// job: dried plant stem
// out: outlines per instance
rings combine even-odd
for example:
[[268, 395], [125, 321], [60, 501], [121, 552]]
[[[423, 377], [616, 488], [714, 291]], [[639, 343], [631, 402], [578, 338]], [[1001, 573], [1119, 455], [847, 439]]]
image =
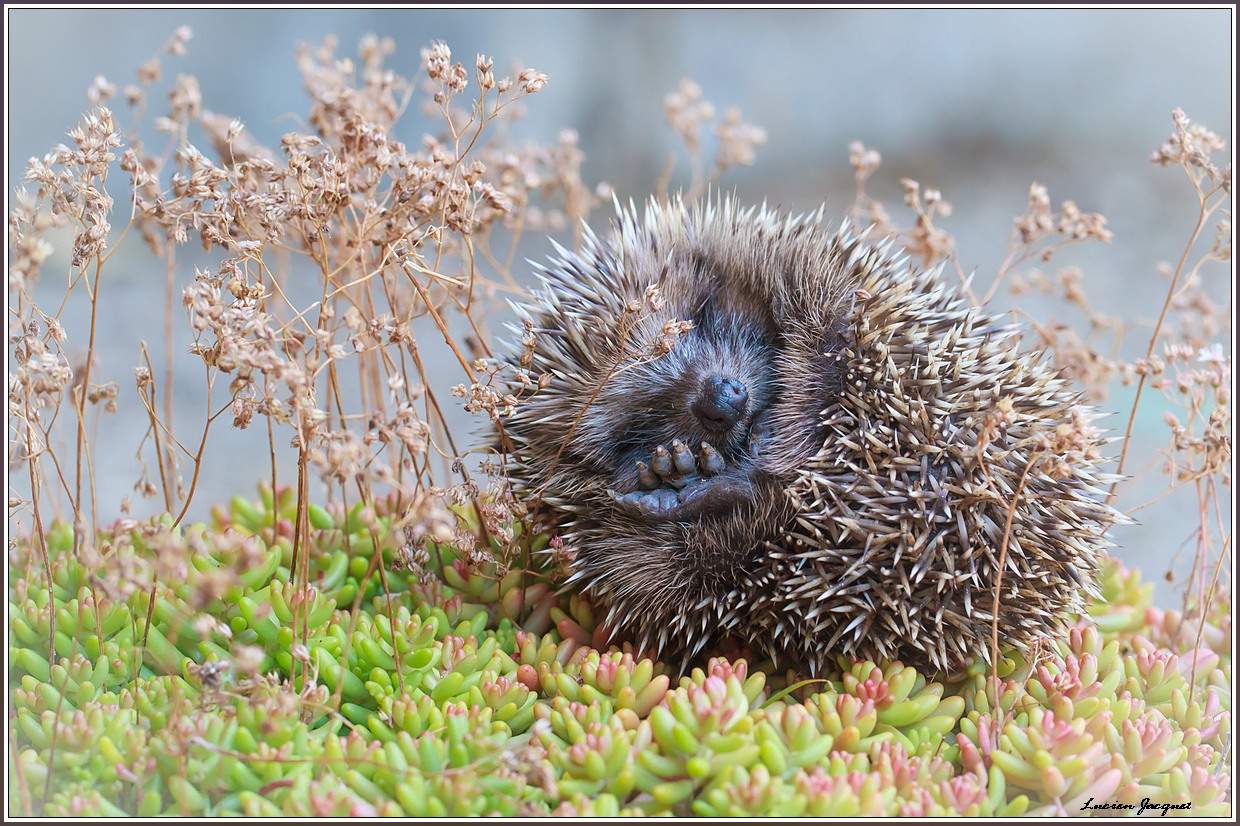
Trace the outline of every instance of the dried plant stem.
[[[268, 292], [265, 287], [267, 277], [270, 276], [271, 283], [279, 290], [279, 286], [274, 272], [269, 269], [261, 255], [254, 259], [257, 265], [256, 283], [263, 288], [259, 306], [264, 313], [270, 313], [273, 309], [270, 305]], [[277, 458], [276, 453], [273, 416], [265, 415], [271, 472], [271, 487], [273, 502], [278, 490]], [[273, 530], [278, 520], [274, 505], [272, 511], [272, 526]]]
[[1126, 513], [1130, 516], [1162, 501], [1169, 495], [1191, 483], [1194, 483], [1204, 477], [1208, 476], [1208, 471], [1198, 470], [1187, 478], [1178, 481], [1170, 485], [1158, 495], [1151, 499], [1140, 504], [1126, 508]]
[[[173, 389], [174, 351], [173, 316], [175, 277], [175, 246], [168, 243], [166, 255], [164, 332], [165, 344], [164, 400], [164, 421], [168, 429], [173, 429]], [[163, 459], [164, 455], [159, 450], [158, 438], [156, 445], [157, 453], [161, 458], [160, 469], [165, 498], [169, 503], [173, 500], [168, 487], [176, 479], [172, 478], [176, 470], [175, 456], [169, 445], [167, 460], [173, 473], [165, 476]], [[154, 372], [147, 357], [148, 368], [153, 378]], [[167, 510], [172, 511], [172, 505], [169, 504]], [[144, 344], [143, 351], [146, 356]]]
[[11, 701], [8, 705], [9, 729], [9, 743], [13, 770], [16, 780], [24, 814], [27, 817], [33, 817], [32, 801], [18, 744], [17, 735], [18, 727], [16, 706]]
[[[297, 498], [294, 532], [294, 542], [290, 578], [293, 583], [299, 583], [304, 596], [308, 596], [309, 580], [309, 561], [308, 479], [306, 471], [309, 449], [307, 443], [307, 427], [302, 423], [299, 427]], [[309, 635], [308, 631], [309, 599], [304, 598], [297, 600], [294, 609], [294, 633], [300, 633], [300, 640], [303, 646], [308, 645]], [[310, 662], [303, 662], [301, 672], [304, 687], [309, 677]], [[295, 679], [297, 668], [295, 658], [290, 677]]]
[[[73, 506], [74, 510], [74, 544], [75, 552], [80, 552], [83, 539], [81, 531], [84, 522], [82, 504], [83, 455], [86, 440], [85, 419], [86, 397], [89, 391], [97, 328], [98, 292], [102, 266], [102, 259], [97, 255], [93, 286], [90, 290], [91, 313], [87, 353], [82, 380], [75, 392], [74, 400], [77, 414], [76, 451], [76, 471]], [[96, 513], [94, 509], [94, 484], [92, 475], [90, 486], [92, 494], [92, 515], [91, 526], [95, 526]]]
[[[259, 762], [293, 766], [325, 762], [322, 757], [305, 757], [289, 756], [278, 753], [260, 755], [253, 753], [235, 751], [199, 738], [194, 745], [217, 754], [248, 762]], [[412, 778], [424, 778], [427, 772], [416, 766], [399, 766], [389, 762], [365, 756], [350, 757], [350, 764], [371, 766]], [[458, 765], [447, 765], [436, 774], [446, 777], [476, 776], [481, 769], [496, 762], [496, 755], [492, 754]], [[306, 702], [305, 706], [329, 713], [347, 727], [354, 730], [357, 726], [330, 708], [317, 703]], [[272, 785], [278, 784], [285, 785], [292, 784], [291, 780], [275, 780]]]
[[[482, 256], [504, 280], [508, 288], [519, 295], [524, 295], [528, 292], [511, 276], [511, 268], [516, 256], [519, 244], [519, 240], [524, 231], [524, 225], [518, 221], [511, 229], [508, 247], [502, 262], [493, 254], [486, 239], [479, 245]], [[469, 242], [472, 255], [474, 239], [470, 238]], [[490, 282], [496, 287], [502, 289], [505, 285]]]
[[[154, 373], [145, 341], [140, 344], [142, 356], [146, 364], [147, 371], [151, 378], [151, 386], [148, 398], [143, 399], [143, 403], [147, 410], [149, 419], [151, 423], [151, 431], [154, 442], [158, 468], [166, 511], [171, 513], [173, 509], [172, 494], [165, 466], [165, 447], [162, 443], [160, 435], [160, 428], [157, 422], [154, 410], [156, 392], [154, 386]], [[171, 376], [166, 376], [167, 381]], [[170, 421], [166, 426], [170, 426]], [[171, 451], [169, 446], [169, 456]]]
[[484, 332], [479, 327], [476, 319], [471, 311], [476, 277], [474, 253], [472, 239], [466, 246], [469, 258], [470, 275], [467, 295], [467, 299], [463, 304], [459, 299], [455, 299], [456, 306], [469, 322], [479, 346], [482, 350], [485, 357], [491, 358], [493, 354]]
[[[363, 409], [384, 409], [385, 402], [381, 377], [381, 366], [390, 376], [392, 367], [390, 357], [383, 348], [378, 349], [380, 360], [371, 359], [358, 362], [358, 373], [363, 395]], [[362, 289], [361, 304], [367, 317], [373, 318], [380, 315], [371, 294], [371, 286], [368, 281]], [[344, 416], [343, 406], [338, 399], [339, 415]]]
[[[428, 385], [424, 394], [426, 401], [425, 405], [426, 417], [427, 421], [436, 421], [444, 428], [446, 439], [449, 443], [449, 450], [454, 450], [452, 438], [447, 426], [447, 420], [438, 402], [434, 392]], [[410, 353], [416, 368], [421, 376], [425, 377], [425, 368], [417, 346], [411, 348]], [[449, 456], [432, 441], [430, 445], [446, 460]], [[430, 473], [430, 465], [429, 460], [426, 465], [428, 474]]]
[[694, 203], [701, 197], [707, 182], [705, 174], [704, 160], [701, 151], [695, 147], [690, 147], [691, 180], [690, 185], [684, 199], [687, 203]]
[[[55, 594], [53, 584], [53, 575], [43, 522], [40, 510], [41, 488], [41, 474], [38, 460], [34, 452], [34, 435], [31, 427], [27, 427], [27, 452], [31, 455], [27, 463], [31, 488], [31, 496], [36, 543], [41, 555], [47, 582], [49, 605], [55, 606]], [[50, 630], [48, 662], [55, 662], [56, 611], [52, 609], [49, 613]], [[29, 397], [25, 401], [27, 422], [33, 421]]]
[[202, 434], [197, 451], [193, 456], [194, 470], [190, 486], [181, 509], [173, 523], [174, 527], [178, 526], [184, 518], [192, 502], [202, 468], [207, 439], [213, 422], [221, 415], [230, 408], [232, 404], [227, 404], [214, 413], [210, 414], [211, 391], [214, 379], [208, 374], [207, 385], [207, 397], [205, 406], [209, 414], [205, 420]]
[[168, 448], [174, 445], [178, 448], [188, 457], [192, 458], [194, 454], [180, 442], [159, 417], [153, 405], [153, 397], [149, 398], [139, 393], [139, 398], [147, 412], [148, 418], [164, 435], [168, 441]]
[[[446, 419], [432, 389], [428, 385], [424, 391], [427, 401], [427, 420], [438, 421], [442, 428], [452, 456], [460, 456], [459, 451]], [[485, 519], [481, 518], [483, 511], [480, 496], [476, 495], [471, 498], [478, 515], [482, 541], [489, 543], [492, 536]], [[409, 349], [419, 375], [425, 378], [425, 368], [416, 346]], [[463, 463], [449, 464], [449, 468], [457, 470], [467, 484], [470, 480], [470, 473]], [[381, 575], [384, 579], [384, 586], [386, 590], [386, 572], [381, 569]], [[439, 450], [446, 460], [448, 456]], [[426, 466], [429, 474], [429, 461]], [[431, 416], [432, 408], [435, 416]]]
[[[277, 478], [277, 464], [274, 434], [274, 427], [271, 416], [266, 416], [266, 421], [271, 471], [271, 489], [273, 498], [278, 490]], [[277, 519], [276, 514], [276, 510], [273, 506], [272, 513], [272, 526], [274, 529]]]
[[[1008, 244], [1008, 251], [1003, 262], [1001, 263], [995, 278], [984, 297], [979, 301], [974, 301], [980, 306], [988, 304], [991, 300], [1003, 281], [1012, 271], [1016, 267], [1035, 257], [1035, 253], [1039, 253], [1043, 251], [1036, 248], [1036, 242], [1018, 245], [1016, 241], [1017, 234], [1014, 230]], [[1079, 239], [1069, 238], [1059, 240], [1055, 246], [1043, 249], [1061, 249], [1080, 242], [1087, 239]]]
[[[146, 637], [144, 632], [142, 646], [133, 646], [131, 669], [132, 677], [131, 681], [132, 691], [136, 698], [139, 688], [140, 671]], [[137, 631], [137, 619], [136, 614], [131, 614], [130, 624], [131, 632], [136, 635]], [[135, 704], [135, 720], [140, 725], [142, 720], [142, 709]], [[156, 585], [152, 583], [152, 590]]]
[[[1221, 202], [1210, 205], [1208, 199], [1214, 192], [1204, 193], [1198, 188], [1200, 200], [1197, 221], [1189, 239], [1182, 252], [1172, 277], [1158, 320], [1150, 337], [1146, 352], [1147, 361], [1153, 356], [1162, 332], [1162, 328], [1189, 256], [1210, 216]], [[1106, 504], [1110, 503], [1114, 497], [1131, 443], [1131, 437], [1142, 393], [1148, 377], [1147, 373], [1142, 373], [1139, 378], [1122, 442], [1121, 454], [1115, 472], [1116, 477], [1107, 493]], [[1190, 170], [1189, 175], [1196, 182]]]
[[1008, 504], [1006, 518], [997, 567], [994, 594], [994, 603], [992, 611], [991, 644], [991, 662], [992, 674], [995, 687], [995, 707], [999, 708], [999, 676], [998, 672], [999, 656], [999, 621], [1001, 605], [1001, 589], [1004, 568], [1010, 543], [1012, 526], [1017, 506], [1029, 473], [1038, 457], [1034, 452], [1027, 461], [1022, 471], [1011, 500]]
[[[153, 611], [157, 593], [158, 583], [153, 581], [148, 595], [147, 608], [142, 639], [142, 643], [139, 650], [144, 651], [147, 647], [153, 615]], [[138, 676], [135, 668], [134, 687], [135, 695], [139, 688], [137, 682]]]
[[[40, 453], [40, 457], [45, 454], [51, 461], [61, 488], [67, 498], [71, 499], [72, 495], [70, 484], [55, 452], [45, 447]], [[54, 424], [54, 420], [48, 426], [40, 429], [40, 434], [45, 445], [50, 443], [52, 425]], [[42, 470], [38, 469], [38, 478], [42, 481], [43, 475]], [[57, 505], [53, 503], [54, 512], [58, 512]]]
[[430, 273], [426, 270], [414, 264], [411, 260], [405, 258], [400, 262], [412, 284], [419, 294], [441, 333], [445, 342], [453, 352], [471, 382], [476, 381], [476, 377], [470, 365], [451, 336], [444, 321], [437, 311], [425, 288], [414, 274], [414, 272]]
[[[1227, 550], [1232, 535], [1229, 534], [1223, 538], [1223, 546], [1220, 551], [1218, 561], [1215, 567], [1208, 593], [1202, 595], [1199, 599], [1198, 609], [1200, 614], [1194, 643], [1193, 662], [1189, 681], [1190, 703], [1197, 690], [1196, 678], [1198, 659], [1205, 627], [1207, 623], [1208, 609], [1213, 602], [1217, 589], [1219, 576], [1224, 562], [1228, 555]], [[1214, 491], [1210, 491], [1210, 497], [1214, 499], [1217, 508], [1217, 495]], [[1213, 479], [1209, 479], [1209, 483], [1213, 488]]]
[[[397, 643], [396, 632], [397, 623], [392, 605], [392, 595], [388, 586], [382, 559], [382, 549], [377, 535], [372, 528], [370, 534], [374, 550], [362, 580], [369, 578], [376, 568], [380, 570], [390, 628], [390, 637], [393, 649], [393, 658], [396, 664], [396, 675], [398, 687], [402, 695], [406, 693], [403, 677], [402, 653]], [[359, 621], [363, 590], [359, 588], [350, 609], [350, 623], [342, 656], [341, 667], [344, 668], [353, 634]], [[343, 680], [333, 695], [332, 707], [338, 709], [343, 689]], [[342, 507], [345, 514], [349, 513], [347, 490], [342, 488]], [[344, 533], [345, 552], [351, 555], [350, 535], [347, 529]], [[363, 502], [374, 501], [368, 498], [359, 480], [358, 487]]]
[[[402, 655], [396, 643], [396, 628], [397, 624], [393, 607], [392, 593], [387, 576], [386, 567], [383, 562], [381, 541], [373, 526], [369, 526], [368, 530], [374, 550], [367, 574], [376, 568], [379, 573], [383, 592], [387, 598], [385, 602], [389, 621], [393, 654], [396, 665], [396, 672], [398, 687], [403, 695], [406, 691], [403, 678]], [[358, 615], [355, 611], [352, 622], [356, 623]]]
[[[42, 797], [42, 806], [45, 810], [50, 796], [51, 785], [55, 764], [55, 758], [60, 730], [60, 726], [53, 726], [49, 738], [47, 764], [48, 769]], [[54, 685], [58, 697], [55, 709], [52, 710], [56, 718], [60, 718], [64, 707], [65, 699], [64, 695], [68, 685], [69, 675], [66, 670], [57, 685]]]

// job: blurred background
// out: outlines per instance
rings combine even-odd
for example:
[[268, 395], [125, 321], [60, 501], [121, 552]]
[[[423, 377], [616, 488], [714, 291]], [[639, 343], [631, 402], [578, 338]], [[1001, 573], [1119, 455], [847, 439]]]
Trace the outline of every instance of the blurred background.
[[[261, 142], [275, 147], [283, 133], [300, 127], [307, 103], [293, 58], [295, 45], [339, 37], [338, 56], [351, 56], [367, 32], [392, 37], [398, 48], [387, 64], [404, 76], [417, 75], [421, 47], [442, 38], [468, 68], [479, 51], [494, 57], [498, 77], [514, 66], [537, 68], [550, 78], [513, 131], [520, 138], [551, 142], [564, 127], [579, 132], [586, 183], [608, 182], [623, 200], [650, 195], [670, 155], [680, 158], [672, 189], [689, 182], [680, 142], [664, 122], [663, 100], [685, 77], [694, 79], [719, 112], [733, 105], [768, 134], [753, 166], [733, 169], [722, 182], [742, 199], [799, 209], [828, 204], [829, 214], [842, 216], [854, 197], [847, 145], [856, 138], [882, 153], [884, 163], [867, 187], [904, 227], [912, 222], [901, 206], [902, 176], [941, 190], [955, 212], [937, 223], [956, 238], [961, 261], [987, 287], [1004, 255], [1013, 216], [1023, 211], [1031, 181], [1047, 186], [1054, 206], [1066, 199], [1107, 216], [1114, 241], [1070, 248], [1054, 263], [1081, 265], [1092, 305], [1105, 312], [1137, 320], [1121, 352], [1142, 354], [1167, 290], [1155, 267], [1178, 258], [1195, 222], [1196, 198], [1183, 172], [1152, 166], [1148, 156], [1172, 133], [1171, 112], [1177, 106], [1232, 144], [1233, 10], [617, 10], [159, 9], [7, 9], [8, 69], [7, 191], [20, 181], [26, 158], [48, 152], [88, 107], [85, 91], [98, 74], [122, 88], [181, 24], [194, 30], [186, 57], [163, 57], [164, 87], [178, 72], [198, 76], [205, 109], [240, 118]], [[114, 519], [139, 472], [135, 452], [146, 426], [131, 383], [141, 337], [162, 351], [163, 269], [135, 240], [108, 270], [109, 309], [99, 331], [101, 373], [121, 384], [121, 413], [102, 420], [96, 465], [102, 521]], [[1160, 603], [1177, 603], [1176, 586], [1161, 576], [1172, 565], [1182, 577], [1192, 557], [1194, 516], [1182, 506], [1145, 508], [1138, 526], [1116, 529], [1117, 554], [1158, 583]], [[267, 469], [267, 449], [220, 423], [190, 517], [205, 518], [209, 505], [252, 490]], [[1157, 451], [1170, 437], [1159, 406], [1151, 403], [1138, 422], [1129, 470], [1145, 473], [1123, 499], [1129, 505], [1155, 498], [1164, 487]], [[992, 306], [1081, 323], [1084, 317], [1039, 299], [999, 292]], [[185, 382], [177, 395], [176, 420], [191, 431], [201, 425], [202, 383]], [[1122, 435], [1132, 391], [1118, 386], [1102, 407], [1115, 412], [1104, 424]], [[413, 145], [430, 126], [412, 106], [395, 136]], [[50, 263], [38, 297], [58, 303], [66, 268]], [[1229, 273], [1219, 266], [1202, 272], [1221, 301], [1230, 301]], [[87, 325], [87, 308], [71, 304], [61, 318], [70, 333]], [[532, 238], [521, 251], [536, 260], [551, 250], [544, 239]]]

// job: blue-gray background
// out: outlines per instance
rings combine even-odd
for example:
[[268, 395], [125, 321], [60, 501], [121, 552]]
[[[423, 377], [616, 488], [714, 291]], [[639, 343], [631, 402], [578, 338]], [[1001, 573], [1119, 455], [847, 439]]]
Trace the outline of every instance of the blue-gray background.
[[[724, 178], [742, 199], [802, 208], [824, 203], [840, 214], [853, 198], [846, 146], [855, 138], [883, 152], [884, 163], [870, 187], [903, 223], [898, 182], [903, 175], [943, 190], [956, 212], [940, 224], [957, 238], [962, 261], [987, 286], [1004, 252], [1012, 216], [1022, 211], [1030, 181], [1048, 185], [1053, 202], [1074, 198], [1082, 209], [1106, 213], [1115, 236], [1113, 244], [1070, 251], [1060, 262], [1084, 265], [1087, 289], [1097, 309], [1141, 320], [1129, 334], [1126, 354], [1140, 352], [1167, 288], [1154, 265], [1177, 258], [1194, 222], [1194, 197], [1181, 173], [1151, 167], [1147, 157], [1171, 131], [1170, 113], [1177, 105], [1231, 142], [1233, 13], [1228, 9], [1150, 10], [270, 10], [8, 10], [8, 177], [17, 182], [26, 158], [47, 152], [87, 109], [84, 91], [98, 73], [122, 87], [178, 26], [187, 23], [195, 32], [184, 58], [163, 57], [165, 81], [180, 72], [198, 76], [206, 109], [240, 117], [261, 141], [274, 146], [307, 106], [292, 54], [297, 43], [338, 36], [343, 57], [370, 31], [396, 39], [397, 51], [389, 64], [405, 76], [416, 72], [421, 46], [442, 38], [468, 67], [478, 51], [496, 58], [497, 75], [516, 63], [536, 67], [551, 78], [545, 91], [531, 99], [517, 135], [549, 141], [565, 126], [579, 130], [587, 182], [608, 181], [622, 198], [646, 196], [677, 142], [663, 123], [662, 98], [685, 77], [693, 77], [718, 109], [734, 105], [770, 136], [755, 165]], [[138, 473], [133, 454], [144, 428], [131, 387], [139, 337], [162, 353], [163, 269], [136, 245], [109, 268], [100, 334], [101, 372], [122, 384], [122, 415], [102, 422], [97, 456], [101, 517], [111, 518]], [[1160, 582], [1160, 601], [1171, 602], [1173, 592], [1160, 575], [1193, 528], [1191, 509], [1181, 505], [1142, 510], [1142, 526], [1117, 530], [1121, 556]], [[193, 515], [251, 485], [266, 472], [266, 452], [254, 433], [224, 428], [215, 433]], [[1168, 433], [1154, 404], [1137, 424], [1139, 450], [1129, 468], [1152, 471], [1127, 503], [1149, 500], [1161, 489], [1156, 452]], [[187, 439], [202, 420], [202, 389], [186, 381], [178, 390], [177, 419]], [[1103, 407], [1119, 411], [1105, 422], [1121, 432], [1132, 392], [1119, 387]], [[427, 126], [412, 108], [397, 137], [413, 144]], [[1020, 306], [1045, 314], [1039, 301], [999, 294], [994, 307]], [[63, 317], [71, 335], [87, 320], [83, 308], [70, 306]], [[63, 288], [63, 276], [48, 276], [39, 294], [47, 302]], [[1206, 271], [1221, 298], [1231, 295], [1226, 273]], [[1189, 542], [1175, 567], [1182, 574], [1193, 551]], [[547, 249], [535, 241], [528, 254], [540, 257]]]

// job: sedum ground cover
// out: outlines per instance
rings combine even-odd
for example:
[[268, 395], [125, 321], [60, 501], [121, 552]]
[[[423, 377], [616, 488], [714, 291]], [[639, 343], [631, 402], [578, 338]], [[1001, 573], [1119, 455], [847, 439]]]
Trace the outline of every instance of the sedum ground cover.
[[[253, 502], [237, 498], [209, 524], [173, 529], [170, 519], [123, 523], [99, 538], [99, 556], [88, 564], [72, 556], [72, 530], [59, 522], [47, 536], [52, 583], [37, 563], [10, 565], [9, 648], [13, 761], [8, 802], [11, 814], [145, 816], [777, 815], [781, 816], [1114, 814], [1102, 805], [1197, 816], [1230, 814], [1230, 607], [1217, 602], [1207, 624], [1195, 626], [1150, 605], [1152, 588], [1114, 561], [1106, 562], [1101, 598], [1067, 635], [1024, 657], [1009, 656], [994, 671], [981, 662], [947, 679], [897, 664], [842, 661], [828, 679], [809, 683], [760, 663], [716, 658], [680, 678], [626, 648], [604, 646], [584, 597], [558, 594], [540, 577], [483, 566], [471, 570], [444, 544], [416, 556], [390, 527], [396, 506], [309, 509], [313, 587], [304, 594], [286, 584], [295, 559], [293, 490]], [[172, 567], [153, 595], [98, 572]]]

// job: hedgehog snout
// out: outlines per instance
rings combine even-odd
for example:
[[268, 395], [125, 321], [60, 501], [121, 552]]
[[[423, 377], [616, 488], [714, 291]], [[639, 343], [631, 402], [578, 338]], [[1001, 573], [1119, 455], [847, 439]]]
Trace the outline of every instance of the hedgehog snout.
[[704, 380], [691, 406], [692, 411], [707, 430], [723, 434], [733, 429], [748, 414], [749, 394], [745, 385], [736, 379], [712, 374]]

